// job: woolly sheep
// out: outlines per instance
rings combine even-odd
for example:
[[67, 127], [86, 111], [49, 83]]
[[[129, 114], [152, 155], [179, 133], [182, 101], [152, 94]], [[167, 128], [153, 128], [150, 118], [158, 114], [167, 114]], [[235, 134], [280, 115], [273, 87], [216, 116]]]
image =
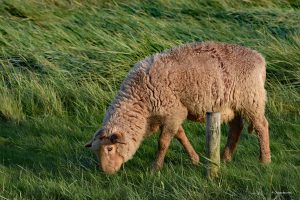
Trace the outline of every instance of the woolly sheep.
[[149, 133], [152, 125], [159, 125], [162, 129], [159, 140], [159, 148], [154, 165], [155, 170], [161, 168], [171, 140], [176, 134], [186, 118], [196, 121], [203, 121], [206, 112], [221, 112], [222, 122], [229, 122], [230, 130], [228, 136], [228, 140], [223, 153], [223, 158], [226, 162], [231, 160], [243, 127], [243, 118], [249, 121], [251, 125], [258, 135], [260, 148], [260, 162], [265, 163], [271, 162], [269, 143], [268, 121], [265, 117], [266, 92], [264, 86], [266, 75], [266, 66], [264, 58], [257, 52], [248, 48], [237, 45], [212, 42], [203, 42], [184, 45], [148, 57], [136, 64], [127, 76], [113, 102], [109, 107], [103, 120], [102, 127], [94, 136], [92, 140], [87, 146], [95, 150], [97, 157], [104, 172], [109, 173], [117, 172], [124, 163], [132, 158], [145, 136]]

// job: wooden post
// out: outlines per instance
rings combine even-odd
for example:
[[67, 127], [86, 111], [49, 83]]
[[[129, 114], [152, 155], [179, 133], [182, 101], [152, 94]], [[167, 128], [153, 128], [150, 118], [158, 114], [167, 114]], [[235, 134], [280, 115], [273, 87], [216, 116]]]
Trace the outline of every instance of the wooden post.
[[208, 159], [207, 160], [207, 174], [208, 178], [211, 178], [218, 177], [219, 173], [220, 163], [220, 147], [221, 127], [221, 116], [219, 112], [207, 112], [206, 115], [206, 155]]

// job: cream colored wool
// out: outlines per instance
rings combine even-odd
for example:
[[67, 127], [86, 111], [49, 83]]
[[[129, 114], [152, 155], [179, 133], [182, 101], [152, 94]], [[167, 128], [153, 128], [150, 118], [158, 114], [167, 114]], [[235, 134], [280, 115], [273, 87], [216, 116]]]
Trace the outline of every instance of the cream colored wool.
[[266, 64], [264, 58], [257, 52], [248, 48], [237, 45], [209, 42], [183, 45], [148, 57], [135, 65], [126, 78], [114, 100], [109, 107], [104, 118], [100, 134], [96, 134], [93, 141], [95, 141], [101, 137], [108, 137], [117, 132], [126, 144], [117, 143], [117, 152], [123, 159], [123, 163], [132, 158], [144, 138], [150, 132], [150, 127], [156, 124], [162, 127], [160, 142], [160, 148], [157, 159], [157, 168], [161, 167], [166, 150], [172, 138], [177, 132], [186, 118], [202, 122], [206, 112], [221, 112], [223, 122], [233, 121], [223, 156], [225, 160], [230, 160], [242, 128], [242, 117], [251, 123], [258, 134], [260, 145], [261, 161], [265, 163], [270, 162], [270, 157], [268, 123], [265, 117], [266, 92], [264, 86], [266, 75]]

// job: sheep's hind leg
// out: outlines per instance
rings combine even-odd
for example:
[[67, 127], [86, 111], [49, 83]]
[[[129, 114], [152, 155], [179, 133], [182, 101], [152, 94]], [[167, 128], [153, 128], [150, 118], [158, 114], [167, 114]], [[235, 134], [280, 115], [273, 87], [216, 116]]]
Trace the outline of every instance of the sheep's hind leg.
[[252, 121], [254, 128], [256, 131], [257, 132], [260, 146], [260, 161], [265, 164], [270, 163], [271, 161], [270, 149], [269, 144], [269, 127], [267, 119], [266, 119], [264, 115], [262, 118], [254, 118], [256, 119]]
[[182, 129], [182, 125], [178, 130], [177, 134], [175, 136], [176, 139], [178, 139], [178, 141], [182, 144], [189, 156], [192, 161], [192, 162], [194, 165], [198, 165], [199, 163], [199, 157], [198, 155], [191, 144], [186, 135], [183, 128]]
[[230, 129], [229, 130], [228, 136], [227, 143], [225, 147], [223, 152], [222, 159], [227, 162], [231, 161], [235, 150], [240, 137], [241, 133], [243, 129], [243, 120], [241, 116], [240, 115], [236, 115], [233, 120], [229, 122]]

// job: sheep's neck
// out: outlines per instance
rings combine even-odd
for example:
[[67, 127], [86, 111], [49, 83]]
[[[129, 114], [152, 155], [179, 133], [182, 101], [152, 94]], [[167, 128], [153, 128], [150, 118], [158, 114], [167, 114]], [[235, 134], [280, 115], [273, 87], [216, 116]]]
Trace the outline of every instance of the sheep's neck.
[[119, 131], [129, 135], [130, 137], [141, 138], [145, 135], [148, 115], [147, 109], [142, 102], [136, 99], [132, 99], [120, 96], [118, 96], [113, 104], [109, 107], [108, 111], [108, 115], [105, 117], [103, 125], [109, 130], [118, 132]]

